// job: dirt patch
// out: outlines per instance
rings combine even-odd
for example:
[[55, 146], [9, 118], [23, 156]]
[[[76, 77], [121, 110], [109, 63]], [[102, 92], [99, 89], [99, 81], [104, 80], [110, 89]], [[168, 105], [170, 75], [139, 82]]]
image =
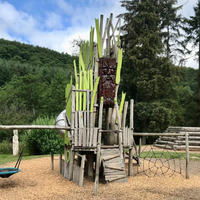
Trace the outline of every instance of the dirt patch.
[[[11, 200], [26, 199], [30, 200], [41, 199], [74, 199], [114, 199], [118, 200], [119, 199], [142, 199], [155, 200], [159, 199], [174, 200], [199, 199], [200, 193], [200, 161], [190, 161], [190, 179], [185, 179], [179, 174], [175, 174], [170, 178], [165, 178], [161, 176], [156, 176], [153, 178], [149, 178], [143, 174], [132, 177], [128, 177], [128, 183], [120, 183], [104, 184], [100, 183], [98, 191], [98, 196], [93, 196], [94, 182], [84, 179], [84, 186], [80, 188], [74, 183], [63, 178], [58, 172], [58, 160], [55, 161], [55, 169], [53, 172], [50, 168], [51, 164], [49, 157], [23, 161], [21, 163], [21, 172], [6, 179], [0, 179], [0, 200]], [[10, 163], [1, 167], [12, 167], [15, 163]], [[182, 159], [183, 171], [186, 162]], [[134, 173], [136, 173], [136, 167], [134, 167]]]

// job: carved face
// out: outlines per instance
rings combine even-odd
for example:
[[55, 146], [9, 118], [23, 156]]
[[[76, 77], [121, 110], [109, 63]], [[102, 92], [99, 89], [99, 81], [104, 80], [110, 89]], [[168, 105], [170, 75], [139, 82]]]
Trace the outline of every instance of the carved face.
[[99, 99], [100, 99], [102, 95], [104, 98], [104, 107], [108, 108], [109, 107], [113, 107], [114, 105], [115, 90], [116, 82], [115, 84], [116, 74], [116, 59], [114, 58], [100, 58], [99, 74], [100, 78], [99, 87]]

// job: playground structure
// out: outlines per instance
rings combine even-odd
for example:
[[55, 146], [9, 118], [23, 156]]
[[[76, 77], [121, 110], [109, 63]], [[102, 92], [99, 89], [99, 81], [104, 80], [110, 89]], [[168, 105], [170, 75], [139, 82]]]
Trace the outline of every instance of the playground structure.
[[[104, 178], [107, 183], [116, 182], [127, 182], [127, 175], [125, 172], [125, 164], [126, 150], [128, 150], [128, 176], [133, 176], [133, 158], [139, 164], [139, 155], [134, 140], [134, 136], [142, 136], [149, 135], [174, 137], [175, 136], [185, 136], [186, 140], [185, 145], [187, 152], [187, 167], [189, 163], [188, 133], [150, 133], [134, 133], [134, 119], [133, 115], [134, 103], [134, 99], [130, 100], [130, 107], [125, 99], [126, 94], [122, 93], [120, 104], [118, 106], [118, 92], [120, 81], [120, 77], [122, 62], [122, 50], [120, 47], [120, 18], [114, 28], [113, 24], [113, 17], [112, 13], [107, 21], [103, 32], [103, 15], [100, 19], [100, 25], [98, 19], [95, 19], [97, 39], [97, 43], [93, 42], [94, 36], [94, 28], [91, 27], [90, 37], [90, 41], [80, 44], [79, 63], [78, 71], [74, 60], [74, 85], [72, 77], [66, 88], [66, 109], [60, 113], [56, 120], [56, 126], [44, 126], [34, 125], [30, 126], [26, 125], [22, 126], [0, 126], [0, 129], [8, 130], [29, 129], [56, 129], [61, 136], [65, 140], [64, 153], [64, 161], [60, 156], [60, 161], [61, 165], [60, 172], [67, 180], [73, 180], [78, 186], [83, 186], [83, 176], [86, 175], [91, 179], [95, 179], [94, 194], [97, 195], [100, 176]], [[130, 120], [129, 127], [126, 126], [128, 107], [130, 111]], [[115, 37], [115, 31], [118, 31], [117, 40]], [[189, 177], [188, 167], [186, 176]], [[105, 42], [105, 51], [103, 49]], [[136, 156], [132, 156], [134, 152]]]
[[[55, 122], [57, 126], [62, 126], [69, 127], [71, 131], [58, 130], [59, 134], [65, 139], [65, 150], [64, 177], [75, 182], [81, 187], [83, 184], [83, 178], [84, 172], [91, 179], [95, 178], [95, 185], [94, 194], [97, 195], [100, 172], [102, 169], [106, 182], [127, 182], [127, 176], [125, 172], [125, 150], [129, 149], [129, 166], [128, 175], [133, 175], [133, 153], [134, 149], [137, 151], [133, 136], [133, 109], [134, 101], [130, 100], [130, 127], [126, 126], [126, 119], [128, 107], [128, 101], [125, 102], [125, 95], [123, 92], [120, 104], [117, 102], [122, 62], [122, 50], [120, 47], [120, 18], [117, 22], [115, 29], [113, 25], [113, 15], [111, 14], [109, 19], [107, 19], [104, 33], [103, 30], [103, 17], [101, 14], [100, 25], [98, 19], [95, 19], [97, 39], [97, 43], [93, 42], [94, 34], [94, 28], [91, 27], [90, 40], [80, 45], [79, 62], [79, 71], [77, 70], [75, 60], [74, 63], [75, 85], [72, 84], [72, 77], [70, 83], [66, 88], [66, 111], [62, 111]], [[119, 31], [117, 41], [114, 34], [117, 30]], [[105, 42], [106, 46], [104, 52], [104, 57], [102, 50]], [[75, 155], [79, 156], [74, 163]], [[84, 164], [87, 159], [87, 165]]]
[[[154, 146], [157, 147], [163, 148], [164, 147], [168, 149], [180, 150], [184, 150], [186, 147], [186, 139], [185, 135], [178, 135], [174, 136], [159, 136], [159, 138], [154, 142]], [[200, 128], [198, 127], [168, 127], [165, 133], [175, 133], [180, 134], [178, 133], [183, 133], [183, 134], [187, 132], [189, 133], [188, 139], [189, 141], [189, 148], [192, 150], [199, 150], [200, 148]]]

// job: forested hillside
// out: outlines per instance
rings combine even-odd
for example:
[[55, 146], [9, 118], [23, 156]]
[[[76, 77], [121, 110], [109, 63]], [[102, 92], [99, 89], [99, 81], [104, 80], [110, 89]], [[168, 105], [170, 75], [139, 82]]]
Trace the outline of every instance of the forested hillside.
[[[0, 38], [0, 124], [30, 124], [39, 117], [51, 116], [55, 118], [65, 107], [65, 87], [69, 80], [71, 75], [73, 75], [73, 59], [78, 59], [67, 54], [61, 53], [48, 49], [12, 41], [8, 41]], [[7, 138], [11, 139], [11, 133], [7, 134], [8, 132], [0, 131], [0, 138], [1, 141]]]

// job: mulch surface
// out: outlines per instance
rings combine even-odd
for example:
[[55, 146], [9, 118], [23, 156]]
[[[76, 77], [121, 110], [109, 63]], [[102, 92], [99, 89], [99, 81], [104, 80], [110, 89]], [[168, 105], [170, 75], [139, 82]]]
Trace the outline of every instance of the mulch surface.
[[[14, 175], [9, 178], [4, 179], [0, 178], [0, 199], [5, 200], [26, 199], [30, 200], [47, 199], [49, 200], [54, 199], [58, 200], [61, 199], [88, 199], [86, 200], [95, 199], [105, 199], [109, 200], [114, 199], [131, 199], [129, 200], [137, 199], [160, 200], [164, 199], [169, 200], [186, 200], [190, 199], [195, 200], [200, 199], [200, 161], [190, 161], [190, 178], [186, 179], [178, 173], [176, 173], [171, 177], [156, 176], [152, 178], [147, 177], [144, 173], [140, 173], [137, 175], [132, 177], [128, 177], [128, 183], [113, 183], [107, 184], [99, 183], [98, 196], [93, 196], [94, 186], [94, 182], [84, 178], [84, 187], [79, 187], [74, 183], [63, 178], [59, 173], [58, 160], [55, 160], [54, 170], [52, 172], [50, 157], [45, 157], [31, 160], [21, 161], [21, 172]], [[14, 163], [9, 163], [0, 167], [13, 167]], [[185, 160], [182, 160], [183, 174], [185, 177], [184, 167], [185, 169]], [[138, 169], [134, 166], [134, 173], [135, 175]]]

